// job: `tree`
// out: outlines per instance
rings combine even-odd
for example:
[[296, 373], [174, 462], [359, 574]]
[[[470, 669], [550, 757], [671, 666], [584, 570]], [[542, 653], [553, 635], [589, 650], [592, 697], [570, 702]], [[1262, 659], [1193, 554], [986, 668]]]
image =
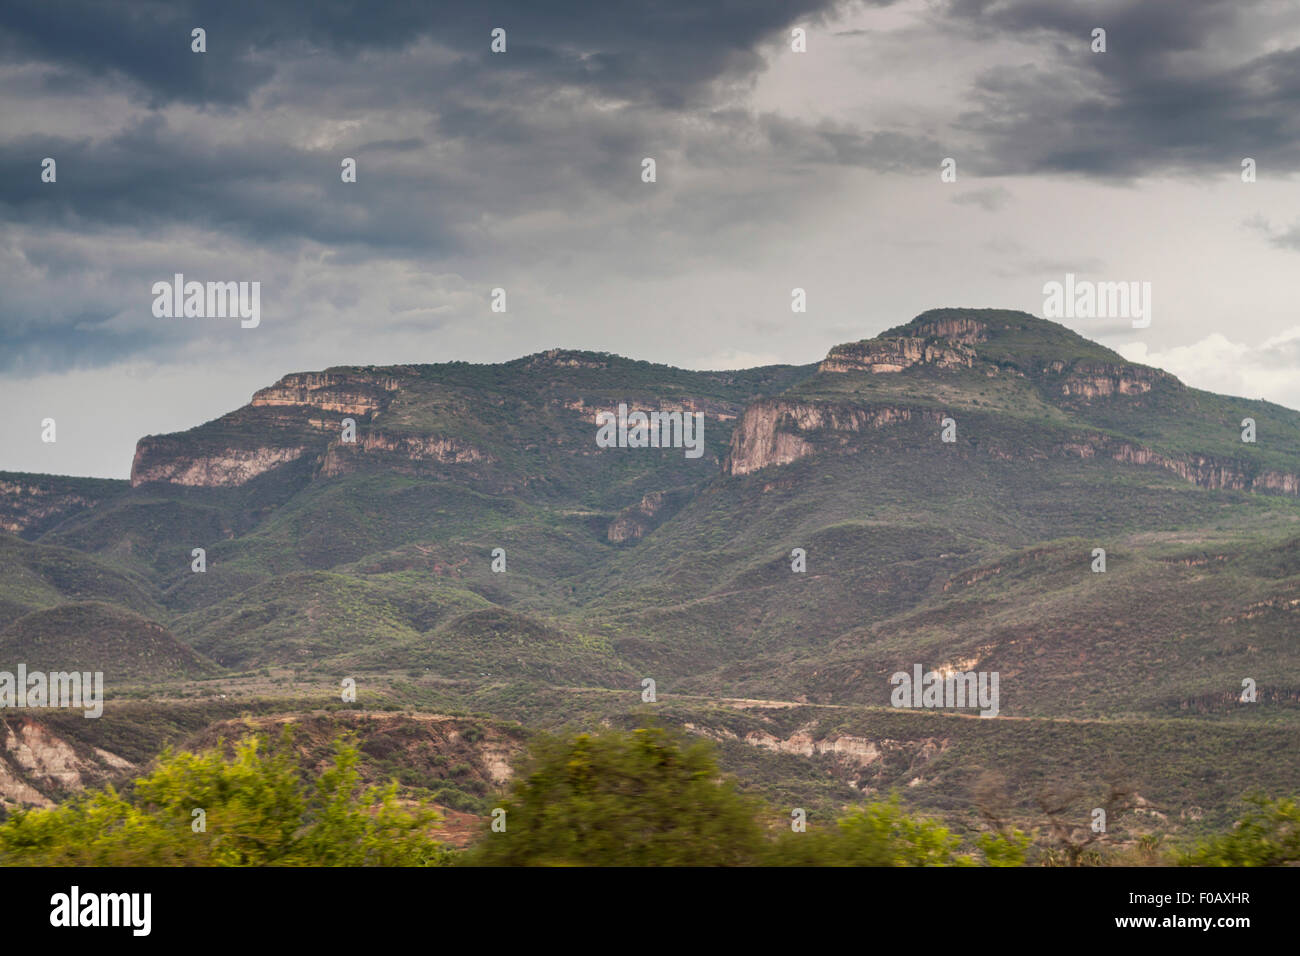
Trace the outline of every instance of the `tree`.
[[833, 827], [810, 829], [805, 833], [786, 832], [774, 845], [770, 861], [776, 865], [860, 867], [865, 866], [967, 866], [975, 864], [971, 856], [956, 853], [961, 839], [937, 822], [910, 816], [900, 807], [896, 795], [885, 802], [875, 802], [854, 810], [837, 820]]
[[269, 751], [261, 737], [250, 737], [237, 744], [229, 757], [222, 744], [203, 753], [164, 752], [151, 772], [137, 780], [125, 795], [110, 786], [51, 809], [17, 811], [0, 826], [0, 862], [7, 865], [158, 866], [425, 865], [446, 862], [447, 853], [430, 834], [438, 815], [420, 804], [409, 811], [396, 805], [396, 787], [361, 787], [357, 766], [357, 749], [343, 737], [335, 741], [334, 761], [312, 782], [297, 769], [288, 729], [277, 747]]
[[466, 862], [487, 865], [745, 865], [759, 862], [764, 846], [764, 833], [757, 821], [757, 804], [737, 793], [732, 782], [722, 779], [707, 743], [685, 744], [667, 729], [653, 727], [629, 732], [618, 731], [538, 741], [530, 768], [518, 777], [500, 808], [505, 810], [505, 832], [487, 831]]
[[894, 799], [853, 810], [831, 826], [797, 833], [785, 828], [775, 836], [759, 821], [785, 819], [757, 801], [738, 794], [730, 781], [721, 778], [707, 742], [688, 743], [663, 728], [655, 727], [629, 732], [618, 731], [539, 741], [530, 767], [520, 775], [499, 808], [504, 811], [505, 832], [486, 831], [465, 862], [483, 865], [733, 865], [900, 866], [971, 865], [972, 858], [956, 853], [960, 839], [938, 823], [909, 816]]
[[[1093, 828], [1090, 818], [1087, 825], [1080, 824], [1075, 817], [1075, 808], [1082, 796], [1081, 790], [1058, 786], [1043, 788], [1035, 798], [1039, 808], [1046, 818], [1046, 825], [1055, 846], [1068, 866], [1079, 866], [1083, 864], [1091, 847], [1106, 835], [1106, 828]], [[1125, 780], [1120, 770], [1112, 770], [1107, 781], [1107, 792], [1099, 806], [1107, 827], [1115, 825], [1122, 814], [1137, 806], [1137, 793], [1135, 785]], [[1090, 859], [1100, 861], [1095, 853]]]
[[1000, 774], [986, 771], [980, 774], [973, 787], [974, 806], [990, 830], [975, 841], [991, 866], [1024, 866], [1028, 852], [1041, 834], [1045, 847], [1035, 858], [1046, 865], [1078, 866], [1104, 862], [1100, 852], [1109, 827], [1138, 804], [1136, 786], [1126, 779], [1122, 768], [1112, 767], [1105, 772], [1106, 795], [1092, 805], [1104, 812], [1100, 817], [1080, 816], [1078, 807], [1086, 805], [1082, 788], [1057, 783], [1044, 786], [1035, 795], [1035, 802], [1043, 817], [1043, 825], [1027, 833], [1012, 825], [1009, 809], [1011, 800], [1006, 781]]
[[1231, 832], [1215, 837], [1179, 858], [1179, 864], [1194, 866], [1276, 866], [1300, 862], [1300, 809], [1295, 798], [1269, 798], [1261, 794], [1250, 794], [1244, 800], [1255, 809], [1248, 810]]

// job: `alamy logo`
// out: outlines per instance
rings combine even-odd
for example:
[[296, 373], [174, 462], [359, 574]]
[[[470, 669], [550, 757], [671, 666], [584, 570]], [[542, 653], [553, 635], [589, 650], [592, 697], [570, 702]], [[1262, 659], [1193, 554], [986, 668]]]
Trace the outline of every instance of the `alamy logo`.
[[212, 282], [185, 281], [182, 273], [176, 273], [171, 283], [163, 279], [153, 284], [152, 293], [155, 297], [152, 308], [154, 316], [160, 318], [241, 318], [241, 328], [256, 328], [260, 323], [260, 281]]
[[999, 711], [999, 672], [992, 672], [924, 671], [921, 664], [915, 664], [912, 675], [901, 671], [891, 674], [890, 683], [895, 686], [891, 694], [891, 705], [897, 708], [951, 708], [980, 707], [980, 717], [996, 717]]
[[1050, 319], [1071, 318], [1132, 318], [1132, 328], [1147, 328], [1151, 322], [1151, 282], [1095, 282], [1088, 280], [1076, 281], [1074, 273], [1066, 273], [1065, 282], [1048, 281], [1042, 288], [1044, 299], [1043, 316]]
[[69, 893], [56, 893], [51, 898], [50, 925], [56, 927], [130, 927], [136, 937], [148, 936], [151, 931], [151, 893], [81, 893], [78, 886], [73, 885]]
[[17, 674], [0, 670], [0, 708], [83, 708], [85, 718], [99, 718], [103, 712], [103, 672], [55, 672], [48, 674], [38, 671], [28, 672], [26, 664], [18, 664]]
[[686, 448], [685, 457], [695, 459], [703, 455], [703, 413], [666, 412], [656, 411], [648, 413], [640, 411], [628, 412], [626, 403], [619, 403], [617, 416], [613, 411], [598, 411], [595, 418], [597, 426], [596, 443], [601, 448], [621, 447], [634, 448]]

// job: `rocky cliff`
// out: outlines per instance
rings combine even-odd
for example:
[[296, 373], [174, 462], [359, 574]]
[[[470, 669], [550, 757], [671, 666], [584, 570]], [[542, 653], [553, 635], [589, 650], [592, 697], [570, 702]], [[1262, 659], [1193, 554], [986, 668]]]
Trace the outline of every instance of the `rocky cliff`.
[[191, 447], [168, 436], [143, 438], [138, 443], [132, 467], [131, 486], [136, 487], [153, 481], [195, 487], [226, 487], [242, 485], [259, 475], [299, 458], [309, 450], [305, 445], [278, 446], [231, 447], [209, 454], [195, 454]]
[[1058, 362], [1043, 371], [1047, 374], [1057, 374], [1061, 376], [1059, 387], [1062, 396], [1084, 401], [1115, 396], [1140, 395], [1151, 391], [1157, 384], [1165, 383], [1182, 386], [1173, 376], [1158, 369], [1126, 364], [1082, 362], [1070, 363]]
[[48, 807], [66, 796], [89, 787], [118, 781], [138, 769], [128, 761], [108, 751], [65, 739], [38, 720], [29, 716], [0, 717], [0, 806]]
[[[849, 442], [849, 437], [907, 422], [923, 422], [932, 428], [937, 441], [943, 413], [897, 406], [868, 407], [775, 400], [756, 402], [746, 411], [732, 435], [731, 449], [723, 470], [729, 475], [746, 475], [764, 468], [784, 466], [822, 450], [862, 450], [863, 445]], [[1247, 459], [1201, 454], [1173, 455], [1097, 432], [1042, 446], [1026, 446], [1008, 451], [1007, 444], [992, 440], [976, 441], [969, 446], [999, 459], [1032, 461], [1048, 456], [1090, 459], [1103, 457], [1127, 464], [1160, 467], [1200, 487], [1271, 494], [1300, 495], [1300, 470], [1259, 469]]]
[[746, 411], [733, 432], [730, 452], [724, 464], [724, 471], [731, 475], [744, 475], [772, 465], [785, 465], [814, 453], [813, 438], [828, 439], [843, 448], [849, 436], [903, 422], [922, 421], [938, 426], [943, 416], [935, 411], [892, 406], [866, 407], [825, 402], [799, 402], [770, 399], [754, 403]]
[[307, 408], [353, 416], [371, 416], [386, 407], [391, 396], [400, 386], [400, 379], [391, 375], [371, 375], [316, 373], [297, 373], [284, 376], [279, 382], [255, 393], [250, 404], [254, 407], [276, 407]]
[[[1153, 402], [1166, 405], [1163, 415], [1189, 419], [1202, 414], [1185, 387], [1167, 372], [1132, 363], [1060, 326], [1025, 314], [987, 310], [934, 310], [875, 338], [833, 347], [804, 384], [776, 395], [746, 394], [734, 387], [745, 373], [688, 373], [720, 385], [719, 394], [686, 394], [670, 381], [681, 373], [598, 353], [555, 349], [479, 372], [467, 365], [340, 369], [292, 374], [255, 394], [248, 406], [190, 433], [142, 438], [136, 449], [131, 485], [156, 482], [201, 487], [235, 487], [298, 461], [304, 473], [329, 479], [365, 468], [490, 483], [499, 492], [550, 480], [543, 472], [555, 456], [599, 459], [591, 439], [597, 412], [618, 408], [703, 413], [710, 439], [728, 438], [722, 473], [737, 476], [797, 461], [822, 451], [861, 448], [856, 437], [907, 422], [937, 431], [946, 412], [920, 397], [942, 396], [955, 416], [992, 407], [966, 370], [984, 374], [1005, 412], [1019, 416], [1032, 407], [1054, 406], [1061, 411], [1026, 441], [965, 432], [975, 449], [999, 458], [1096, 457], [1166, 469], [1201, 487], [1300, 495], [1300, 469], [1238, 453], [1222, 424], [1204, 447], [1173, 448], [1122, 434], [1126, 415], [1147, 416]], [[643, 503], [630, 505], [607, 529], [610, 541], [634, 540], [649, 531], [653, 510]], [[1053, 440], [1047, 434], [1073, 422], [1090, 426], [1075, 439]], [[41, 508], [28, 508], [26, 519], [0, 515], [12, 530], [41, 519]], [[356, 420], [356, 442], [344, 443], [340, 433], [345, 417]], [[50, 511], [88, 505], [71, 493]], [[640, 376], [660, 394], [627, 387]], [[1137, 433], [1151, 432], [1151, 422], [1131, 418]], [[534, 456], [527, 466], [515, 457], [519, 449]]]
[[838, 346], [832, 349], [825, 360], [819, 365], [818, 371], [824, 373], [862, 371], [877, 373], [899, 372], [919, 364], [931, 365], [940, 368], [971, 368], [977, 355], [974, 350], [955, 341], [930, 339], [915, 337], [899, 337], [887, 339], [878, 339]]
[[146, 437], [138, 441], [131, 472], [132, 487], [155, 482], [195, 487], [230, 487], [242, 485], [261, 475], [308, 455], [317, 467], [333, 441], [340, 439], [345, 418], [356, 422], [358, 443], [364, 440], [364, 427], [384, 410], [401, 387], [402, 377], [390, 372], [329, 371], [291, 374], [255, 393], [248, 405], [206, 426], [181, 434]]

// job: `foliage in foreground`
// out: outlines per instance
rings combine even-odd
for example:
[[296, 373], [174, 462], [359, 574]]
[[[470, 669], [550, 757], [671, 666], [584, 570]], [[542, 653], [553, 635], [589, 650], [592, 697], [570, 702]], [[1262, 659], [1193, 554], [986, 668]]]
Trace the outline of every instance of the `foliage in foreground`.
[[506, 832], [488, 832], [469, 859], [483, 865], [738, 865], [759, 863], [765, 835], [757, 822], [758, 803], [737, 793], [730, 781], [722, 780], [707, 745], [702, 741], [683, 747], [662, 728], [540, 741], [535, 747], [531, 770], [516, 781], [510, 797], [504, 801]]
[[0, 826], [0, 864], [74, 866], [294, 866], [429, 865], [447, 861], [448, 853], [430, 834], [438, 815], [422, 805], [408, 811], [396, 803], [396, 787], [362, 787], [357, 769], [358, 750], [342, 737], [336, 742], [334, 760], [311, 782], [297, 769], [287, 733], [278, 746], [269, 751], [264, 740], [251, 736], [235, 746], [232, 758], [220, 746], [204, 753], [164, 753], [153, 771], [134, 782], [124, 794], [111, 787], [87, 794], [55, 808], [17, 811]]
[[1179, 858], [1180, 864], [1193, 866], [1276, 866], [1300, 862], [1300, 808], [1295, 799], [1272, 799], [1260, 794], [1252, 794], [1245, 799], [1252, 807], [1229, 833], [1212, 838]]
[[[475, 846], [456, 854], [434, 839], [438, 814], [426, 803], [398, 806], [395, 785], [362, 787], [357, 765], [358, 751], [346, 738], [336, 739], [334, 761], [322, 771], [307, 775], [297, 766], [289, 732], [271, 749], [261, 737], [248, 737], [229, 752], [221, 745], [205, 753], [164, 753], [153, 770], [120, 793], [111, 787], [81, 796], [53, 809], [16, 811], [0, 824], [0, 865], [423, 866], [454, 862], [487, 866], [1025, 866], [1035, 836], [1007, 826], [963, 839], [937, 822], [907, 813], [895, 799], [867, 803], [830, 824], [796, 832], [775, 810], [741, 793], [720, 772], [707, 742], [688, 743], [666, 728], [649, 728], [537, 741], [528, 767], [518, 775]], [[1185, 852], [1165, 856], [1156, 839], [1140, 849], [1143, 861], [1205, 866], [1280, 865], [1300, 861], [1300, 808], [1295, 800], [1258, 797], [1235, 829]]]
[[[913, 866], [975, 865], [975, 856], [958, 853], [960, 838], [935, 822], [909, 816], [895, 800], [867, 805], [838, 820], [835, 825], [796, 832], [788, 828], [775, 835], [758, 821], [775, 815], [756, 801], [737, 793], [732, 783], [723, 779], [706, 742], [687, 744], [663, 728], [654, 727], [626, 733], [581, 734], [570, 740], [545, 740], [535, 748], [532, 766], [516, 780], [509, 797], [503, 801], [505, 832], [488, 831], [463, 861], [480, 865], [674, 865]], [[988, 835], [987, 859], [1023, 864], [1023, 849], [997, 835]]]

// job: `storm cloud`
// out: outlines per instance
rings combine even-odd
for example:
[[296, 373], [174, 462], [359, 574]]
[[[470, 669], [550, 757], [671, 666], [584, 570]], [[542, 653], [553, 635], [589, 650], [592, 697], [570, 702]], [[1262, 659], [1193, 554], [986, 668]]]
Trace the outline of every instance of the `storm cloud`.
[[[864, 338], [932, 306], [971, 305], [1041, 310], [1041, 285], [1067, 271], [1154, 282], [1158, 313], [1150, 330], [1079, 325], [1080, 333], [1205, 374], [1198, 342], [1237, 335], [1236, 361], [1272, 364], [1294, 325], [1286, 273], [1295, 268], [1300, 126], [1300, 10], [1276, 2], [987, 0], [864, 2], [735, 0], [679, 4], [108, 2], [0, 4], [0, 399], [81, 416], [97, 442], [68, 442], [53, 464], [27, 420], [4, 424], [0, 467], [123, 476], [135, 437], [213, 418], [286, 372], [338, 364], [503, 359], [554, 346], [605, 349], [692, 367], [814, 361], [840, 340]], [[179, 272], [200, 280], [260, 280], [264, 320], [258, 329], [152, 316], [150, 286]], [[89, 396], [116, 380], [132, 399], [97, 408]], [[809, 315], [791, 321], [791, 287], [808, 289]], [[1300, 404], [1281, 376], [1269, 376], [1269, 399]], [[509, 312], [495, 315], [487, 304], [493, 287], [508, 289]], [[1244, 157], [1258, 163], [1258, 183], [1240, 181]], [[357, 182], [340, 181], [342, 159], [356, 159]], [[955, 159], [957, 182], [940, 182], [943, 159]], [[191, 52], [193, 28], [206, 30], [206, 53]], [[491, 52], [493, 29], [506, 30], [507, 52]], [[57, 161], [57, 182], [41, 181], [44, 158]], [[656, 160], [656, 182], [641, 181], [643, 158]], [[807, 53], [791, 49], [792, 29], [806, 31]], [[1091, 52], [1096, 27], [1106, 29], [1106, 53]]]

